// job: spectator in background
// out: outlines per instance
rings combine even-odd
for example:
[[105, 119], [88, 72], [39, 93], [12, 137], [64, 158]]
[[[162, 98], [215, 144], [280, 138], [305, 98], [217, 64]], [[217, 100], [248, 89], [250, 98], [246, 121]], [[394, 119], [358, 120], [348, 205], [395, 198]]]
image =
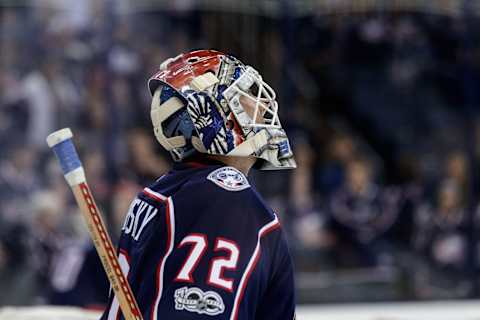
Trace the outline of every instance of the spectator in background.
[[345, 179], [341, 186], [330, 198], [329, 207], [331, 215], [331, 229], [337, 235], [338, 243], [337, 251], [340, 265], [353, 266], [376, 266], [380, 264], [392, 262], [390, 257], [392, 245], [385, 234], [395, 222], [401, 209], [401, 195], [399, 190], [395, 188], [388, 188], [375, 183], [373, 163], [367, 158], [357, 158], [349, 161], [346, 168]]
[[41, 64], [39, 69], [35, 69], [26, 76], [23, 81], [23, 87], [24, 95], [29, 107], [29, 123], [27, 131], [27, 136], [29, 145], [40, 150], [45, 149], [45, 138], [48, 134], [57, 129], [60, 124], [71, 123], [78, 113], [79, 97], [78, 91], [66, 75], [65, 71], [62, 67], [62, 56], [54, 57], [47, 55], [46, 59]]
[[108, 105], [108, 70], [99, 62], [94, 61], [89, 67], [89, 72], [85, 76], [85, 89], [86, 93], [84, 102], [85, 106], [78, 122], [83, 134], [81, 138], [91, 143], [95, 143], [97, 147], [101, 147], [105, 138], [106, 134], [111, 127]]
[[466, 205], [470, 194], [470, 182], [468, 161], [465, 152], [460, 150], [451, 151], [447, 156], [446, 162], [444, 166], [444, 175], [442, 178], [447, 181], [450, 181], [454, 184], [459, 188], [459, 201], [463, 204], [461, 205]]
[[431, 60], [430, 46], [426, 38], [424, 33], [418, 25], [413, 19], [406, 17], [402, 17], [394, 24], [392, 32], [393, 46], [393, 57], [391, 65], [390, 76], [394, 84], [400, 88], [406, 89], [417, 84], [418, 80]]
[[290, 201], [296, 214], [302, 216], [300, 215], [308, 214], [313, 209], [314, 203], [314, 198], [313, 181], [312, 181], [314, 169], [314, 151], [312, 147], [306, 139], [296, 139], [295, 148], [294, 146], [297, 162], [297, 170], [293, 171], [291, 179], [290, 192]]
[[9, 153], [9, 157], [0, 162], [0, 202], [2, 206], [1, 210], [2, 218], [6, 221], [12, 223], [21, 222], [29, 224], [30, 220], [30, 200], [28, 196], [36, 191], [40, 188], [40, 183], [39, 178], [36, 173], [36, 152], [27, 146], [19, 144], [14, 146], [12, 151]]
[[0, 144], [2, 147], [2, 154], [0, 154], [0, 160], [7, 158], [8, 152], [11, 147], [24, 141], [26, 141], [25, 136], [29, 119], [28, 106], [26, 102], [21, 88], [21, 84], [17, 74], [10, 69], [0, 67]]
[[418, 208], [415, 214], [415, 229], [413, 242], [416, 250], [419, 255], [426, 258], [426, 261], [431, 268], [423, 269], [416, 279], [416, 292], [418, 296], [423, 298], [436, 296], [447, 298], [469, 290], [469, 287], [465, 281], [467, 264], [467, 213], [460, 186], [454, 180], [445, 180], [438, 188], [436, 198], [433, 203], [425, 202]]
[[315, 271], [327, 269], [331, 263], [332, 250], [336, 240], [335, 235], [326, 228], [326, 223], [327, 217], [320, 203], [318, 195], [315, 194], [313, 189], [314, 151], [312, 147], [306, 139], [296, 138], [294, 151], [296, 156], [297, 165], [297, 169], [292, 172], [290, 191], [290, 210], [292, 213], [290, 217], [293, 227], [293, 233], [296, 239], [294, 242], [296, 248], [295, 252], [297, 262], [302, 270], [313, 270]]
[[32, 219], [30, 232], [32, 236], [33, 255], [31, 261], [37, 274], [36, 285], [38, 289], [43, 288], [38, 298], [40, 302], [45, 302], [46, 296], [51, 289], [50, 279], [52, 272], [52, 268], [54, 257], [64, 244], [66, 239], [66, 231], [61, 225], [65, 217], [65, 203], [54, 193], [50, 191], [42, 191], [35, 193], [32, 197]]
[[75, 205], [71, 207], [67, 201], [68, 198], [62, 198], [53, 190], [37, 192], [33, 197], [32, 205], [33, 219], [31, 234], [34, 255], [30, 258], [29, 262], [34, 268], [36, 277], [29, 291], [36, 293], [34, 303], [44, 303], [60, 305], [72, 305], [86, 307], [101, 307], [105, 302], [108, 289], [108, 282], [97, 254], [85, 229], [84, 221]]
[[0, 283], [3, 294], [0, 295], [0, 305], [15, 305], [32, 303], [38, 290], [35, 286], [35, 276], [30, 267], [28, 256], [30, 254], [28, 246], [28, 234], [26, 228], [19, 224], [13, 225], [4, 223], [0, 217]]
[[113, 39], [112, 38], [113, 43], [108, 53], [108, 61], [109, 69], [118, 76], [128, 76], [134, 74], [140, 69], [140, 59], [137, 52], [133, 47], [134, 43], [131, 41], [132, 37], [131, 30], [132, 26], [130, 25], [128, 20], [118, 22], [114, 30]]
[[466, 215], [465, 208], [461, 200], [461, 195], [459, 187], [454, 183], [450, 181], [445, 181], [439, 188], [436, 201], [433, 206], [428, 204], [420, 208], [417, 213], [418, 241], [419, 248], [427, 250], [426, 254], [434, 264], [448, 268], [463, 268], [466, 258], [465, 251], [465, 236], [462, 236], [466, 222]]
[[92, 192], [95, 196], [96, 201], [100, 208], [105, 208], [108, 204], [110, 199], [111, 187], [107, 178], [107, 174], [106, 169], [108, 164], [107, 163], [104, 151], [100, 149], [90, 148], [91, 149], [83, 158], [83, 162], [84, 166]]
[[357, 152], [357, 147], [351, 135], [341, 132], [335, 134], [332, 138], [327, 151], [326, 159], [321, 168], [317, 184], [319, 184], [317, 187], [321, 193], [328, 194], [337, 189], [341, 186], [345, 178], [345, 173], [347, 165], [354, 157]]

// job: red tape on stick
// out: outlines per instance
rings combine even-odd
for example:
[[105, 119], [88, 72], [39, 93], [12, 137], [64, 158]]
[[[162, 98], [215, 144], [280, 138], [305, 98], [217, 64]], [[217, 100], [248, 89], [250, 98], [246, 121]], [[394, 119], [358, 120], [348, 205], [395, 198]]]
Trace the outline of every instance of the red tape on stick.
[[116, 257], [116, 252], [104, 227], [101, 216], [92, 196], [89, 188], [86, 183], [82, 183], [79, 185], [84, 199], [94, 223], [93, 226], [97, 231], [100, 236], [100, 240], [107, 252], [107, 258], [110, 264], [113, 268], [114, 273], [120, 281], [120, 289], [125, 296], [132, 314], [140, 318], [141, 314], [133, 296], [133, 294], [129, 286], [127, 285], [125, 276], [123, 274], [117, 258]]

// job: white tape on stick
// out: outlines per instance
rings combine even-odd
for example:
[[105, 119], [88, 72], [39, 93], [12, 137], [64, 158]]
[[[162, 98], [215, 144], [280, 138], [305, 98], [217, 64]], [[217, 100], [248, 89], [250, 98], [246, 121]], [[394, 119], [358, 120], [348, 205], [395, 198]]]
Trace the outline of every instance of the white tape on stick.
[[73, 137], [73, 134], [70, 128], [65, 128], [60, 130], [59, 130], [52, 133], [47, 137], [47, 143], [50, 148], [51, 148], [60, 143]]

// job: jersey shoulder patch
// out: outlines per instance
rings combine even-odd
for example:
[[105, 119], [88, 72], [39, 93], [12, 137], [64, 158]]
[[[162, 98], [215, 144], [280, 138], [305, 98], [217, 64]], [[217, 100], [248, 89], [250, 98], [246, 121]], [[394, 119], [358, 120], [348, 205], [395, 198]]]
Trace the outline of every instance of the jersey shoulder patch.
[[250, 185], [247, 179], [244, 174], [235, 168], [228, 166], [222, 167], [215, 170], [210, 173], [206, 178], [211, 181], [220, 187], [229, 191], [240, 191], [246, 189], [250, 187]]

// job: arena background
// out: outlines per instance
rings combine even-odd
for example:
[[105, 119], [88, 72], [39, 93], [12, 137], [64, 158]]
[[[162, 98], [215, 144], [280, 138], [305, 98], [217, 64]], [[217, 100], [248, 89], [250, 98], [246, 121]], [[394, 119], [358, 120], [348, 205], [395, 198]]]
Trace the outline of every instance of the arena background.
[[[150, 98], [145, 82], [165, 58], [196, 48], [214, 48], [232, 54], [256, 67], [277, 91], [283, 124], [291, 138], [299, 166], [294, 172], [255, 173], [253, 179], [284, 221], [296, 267], [300, 319], [406, 319], [480, 319], [480, 312], [475, 301], [480, 295], [478, 267], [479, 257], [480, 65], [480, 0], [407, 1], [341, 0], [248, 0], [236, 1], [56, 0], [0, 1], [0, 306], [10, 306], [0, 311], [0, 319], [21, 319], [22, 312], [53, 319], [44, 306], [73, 306], [100, 311], [107, 297], [108, 285], [73, 198], [44, 140], [51, 131], [67, 126], [73, 129], [93, 192], [109, 224], [112, 237], [116, 239], [124, 215], [135, 192], [168, 170], [172, 163], [154, 139], [149, 121]], [[41, 307], [20, 311], [11, 306]]]

